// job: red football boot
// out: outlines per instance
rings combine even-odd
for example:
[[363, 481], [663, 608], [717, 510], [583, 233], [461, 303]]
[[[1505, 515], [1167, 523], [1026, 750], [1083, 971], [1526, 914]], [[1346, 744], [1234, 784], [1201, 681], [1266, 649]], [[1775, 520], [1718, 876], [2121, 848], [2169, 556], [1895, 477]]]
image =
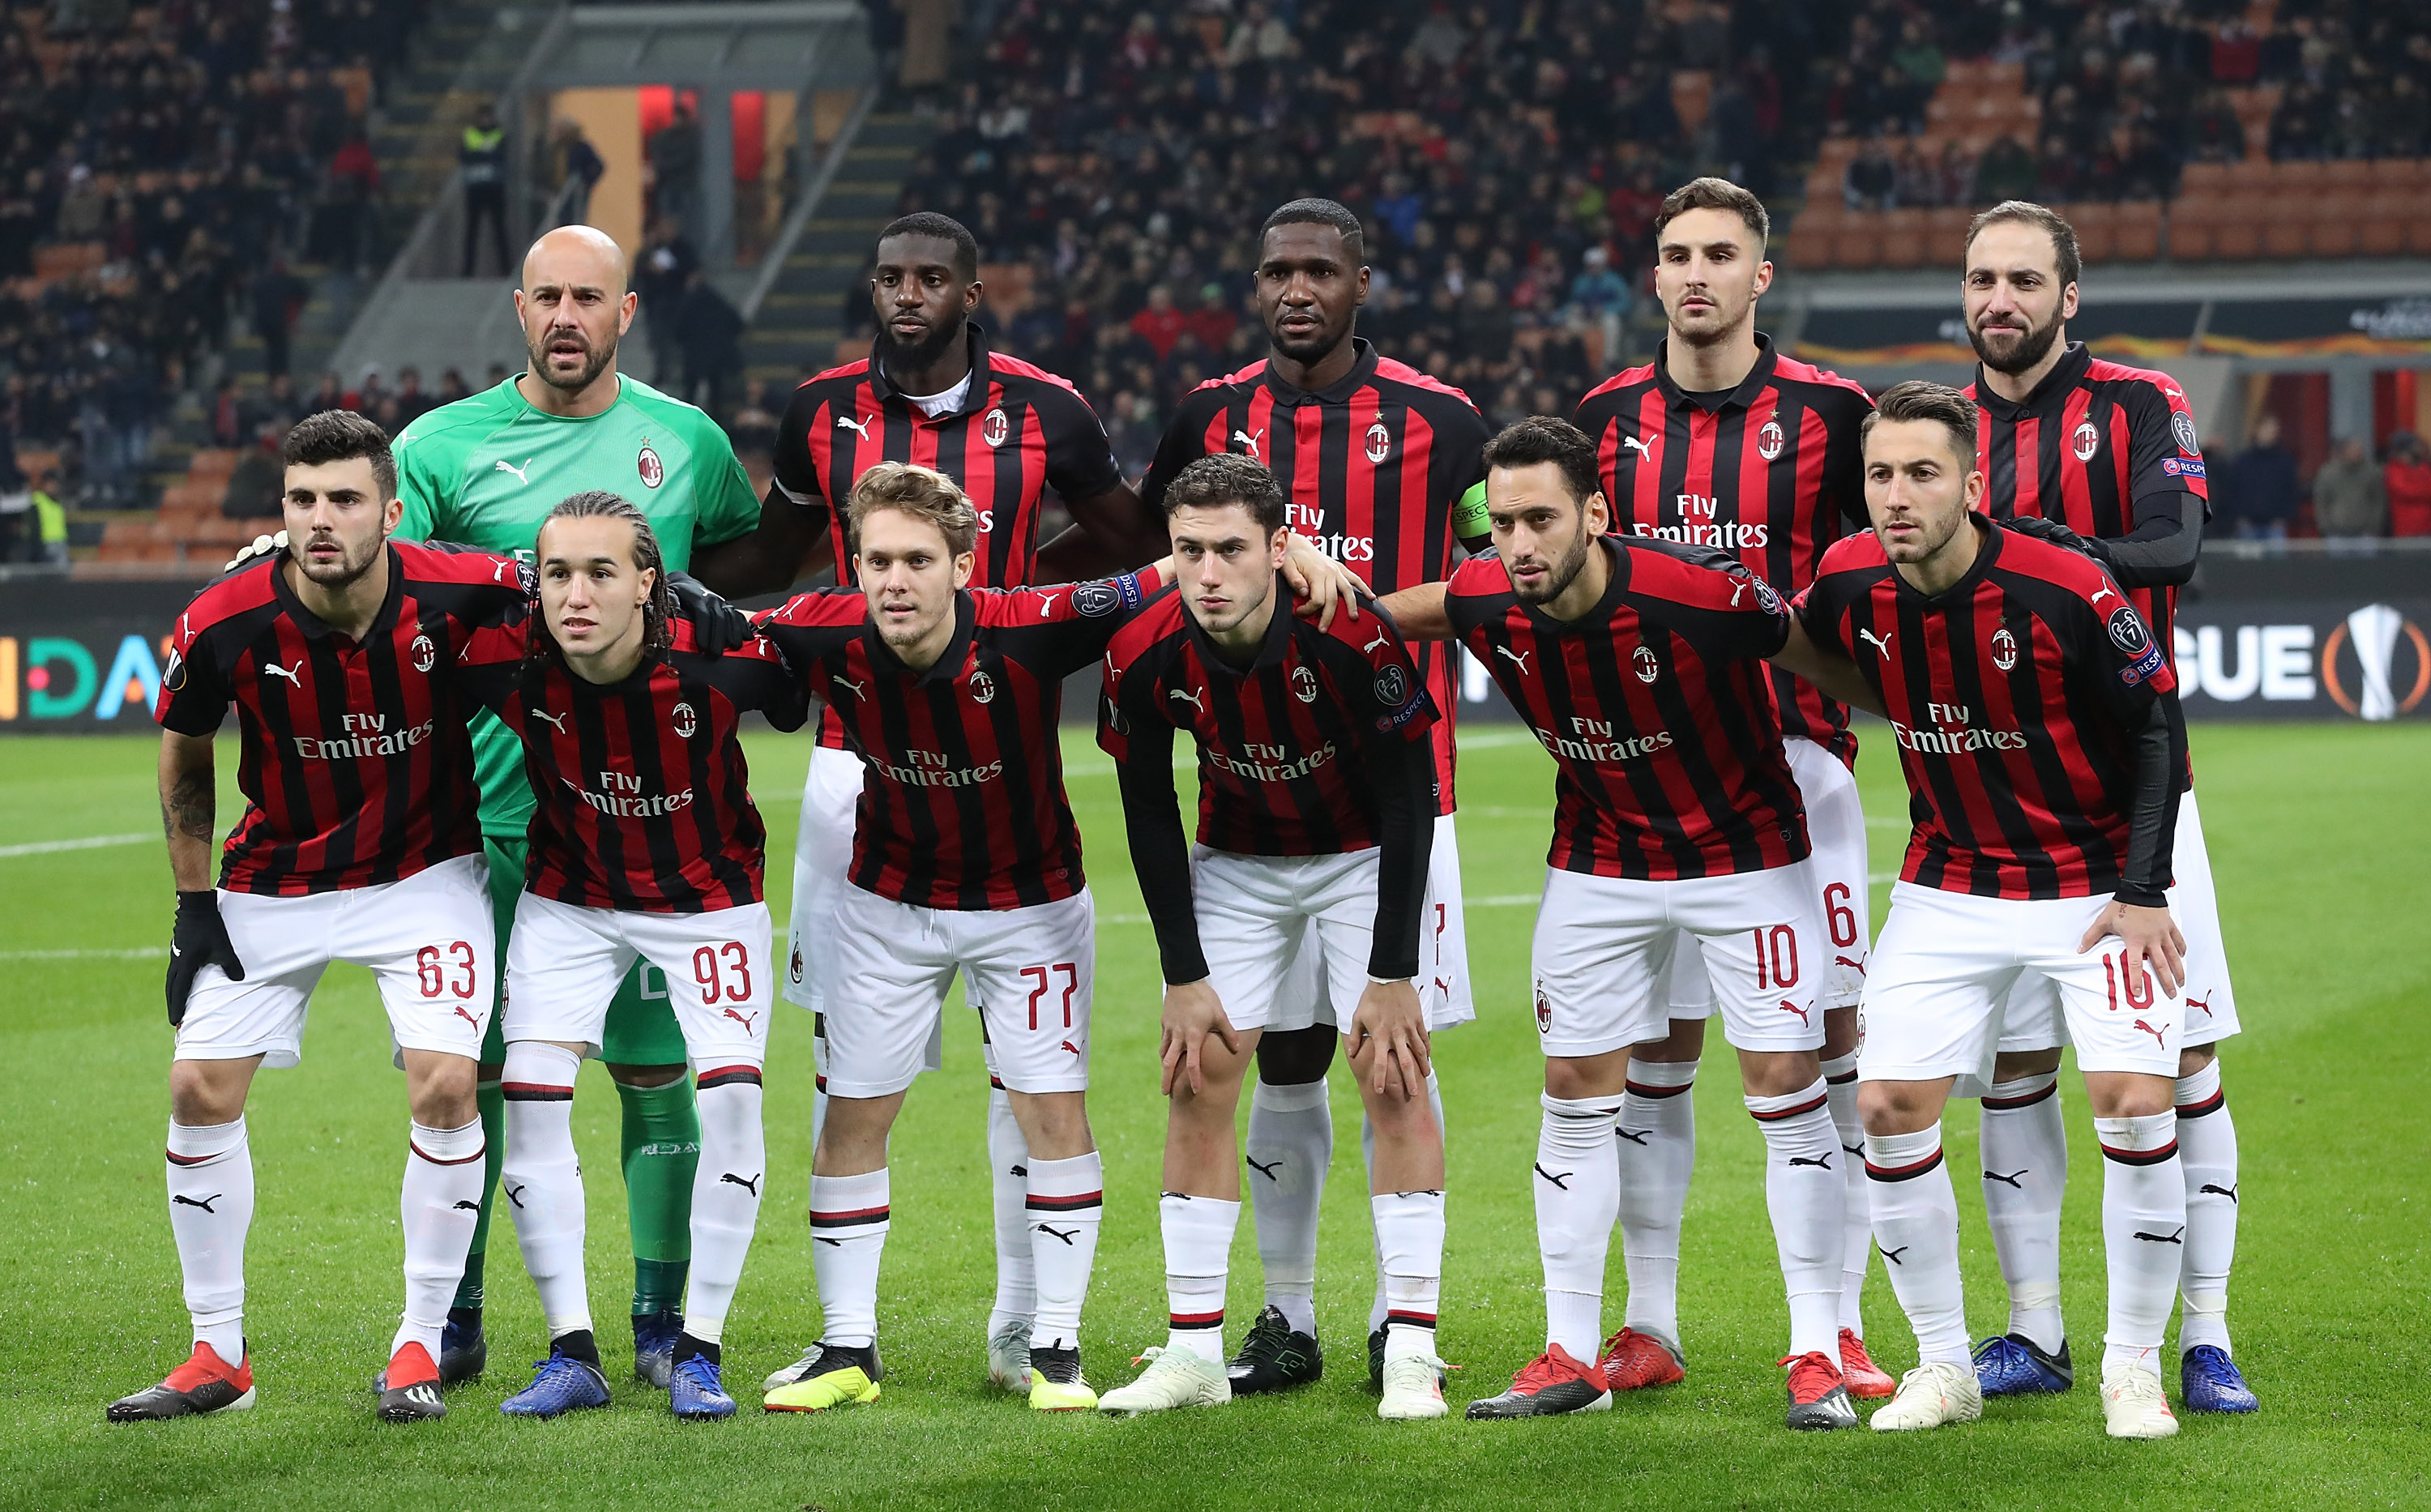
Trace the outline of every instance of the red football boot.
[[152, 1420], [250, 1408], [257, 1400], [249, 1366], [249, 1354], [231, 1368], [210, 1346], [197, 1341], [189, 1358], [159, 1385], [116, 1401], [106, 1410], [109, 1421]]
[[1895, 1394], [1897, 1382], [1869, 1358], [1863, 1340], [1853, 1330], [1843, 1328], [1838, 1333], [1839, 1364], [1850, 1397], [1869, 1400], [1888, 1398]]
[[1685, 1378], [1685, 1361], [1679, 1353], [1657, 1338], [1624, 1327], [1606, 1341], [1596, 1362], [1610, 1389], [1616, 1392], [1677, 1384]]

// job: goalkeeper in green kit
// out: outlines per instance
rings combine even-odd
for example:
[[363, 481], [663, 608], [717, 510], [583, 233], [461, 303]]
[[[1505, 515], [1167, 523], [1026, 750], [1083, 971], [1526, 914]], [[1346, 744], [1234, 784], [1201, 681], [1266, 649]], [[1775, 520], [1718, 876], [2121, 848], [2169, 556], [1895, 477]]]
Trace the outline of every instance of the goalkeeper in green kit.
[[[636, 312], [624, 254], [606, 234], [579, 225], [549, 231], [529, 249], [515, 299], [529, 351], [528, 369], [491, 389], [420, 415], [394, 444], [403, 512], [397, 540], [435, 539], [530, 558], [540, 522], [560, 500], [585, 490], [607, 490], [632, 501], [649, 517], [670, 571], [688, 571], [715, 590], [744, 587], [757, 572], [761, 503], [723, 431], [707, 413], [616, 372], [616, 345]], [[668, 1380], [690, 1254], [689, 1218], [700, 1128], [681, 1034], [666, 999], [668, 985], [644, 964], [622, 983], [607, 1019], [600, 1054], [623, 1103], [623, 1158], [635, 1261], [633, 1321], [636, 1377], [664, 1388]], [[533, 806], [517, 735], [485, 712], [473, 728], [499, 960], [503, 958], [525, 872], [526, 830]], [[478, 1374], [487, 1355], [481, 1326], [484, 1257], [504, 1141], [503, 1047], [495, 1019], [480, 1054], [478, 1099], [490, 1153], [481, 1216], [442, 1343], [443, 1384]]]

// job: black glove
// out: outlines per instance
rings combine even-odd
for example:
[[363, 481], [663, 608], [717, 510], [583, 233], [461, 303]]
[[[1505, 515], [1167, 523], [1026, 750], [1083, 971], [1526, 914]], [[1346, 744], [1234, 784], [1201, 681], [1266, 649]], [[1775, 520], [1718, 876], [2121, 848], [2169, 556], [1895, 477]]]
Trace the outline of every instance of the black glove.
[[696, 642], [705, 655], [721, 656], [751, 642], [758, 630], [748, 614], [735, 607], [686, 573], [669, 573], [666, 580], [679, 615], [693, 626]]
[[2037, 516], [2017, 516], [1999, 521], [2003, 529], [2034, 537], [2089, 557], [2108, 566], [2109, 558], [2101, 542], [2096, 539], [2082, 536], [2061, 521]]
[[218, 964], [231, 981], [243, 982], [245, 971], [230, 941], [218, 910], [215, 891], [208, 889], [194, 892], [179, 891], [166, 983], [167, 1016], [172, 1027], [181, 1025], [195, 975], [207, 964]]

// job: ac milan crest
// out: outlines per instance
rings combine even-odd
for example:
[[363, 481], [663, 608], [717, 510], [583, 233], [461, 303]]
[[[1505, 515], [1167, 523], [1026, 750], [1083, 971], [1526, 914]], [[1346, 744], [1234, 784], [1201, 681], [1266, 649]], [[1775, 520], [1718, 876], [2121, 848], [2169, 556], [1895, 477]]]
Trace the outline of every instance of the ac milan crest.
[[1389, 454], [1391, 438], [1388, 430], [1381, 419], [1371, 424], [1365, 434], [1365, 454], [1371, 463], [1382, 463]]
[[981, 430], [982, 439], [991, 448], [999, 446], [1009, 438], [1010, 432], [1009, 419], [1001, 407], [990, 409], [983, 421]]
[[416, 635], [410, 647], [412, 663], [417, 671], [427, 673], [430, 671], [435, 662], [435, 647], [428, 633]]
[[1290, 680], [1293, 693], [1304, 705], [1316, 701], [1318, 690], [1317, 679], [1312, 668], [1303, 664], [1294, 668], [1291, 674]]
[[679, 738], [690, 740], [697, 731], [697, 719], [693, 707], [687, 702], [680, 701], [673, 706], [670, 714], [671, 728]]
[[2004, 627], [1996, 630], [1990, 640], [1991, 658], [1995, 666], [2003, 673], [2015, 667], [2019, 655], [2018, 642], [2012, 632]]
[[1757, 450], [1761, 458], [1768, 462], [1777, 459], [1785, 448], [1786, 443], [1785, 431], [1777, 420], [1768, 420], [1758, 432]]
[[2099, 448], [2100, 435], [2098, 428], [2088, 419], [2080, 424], [2073, 432], [2071, 438], [2071, 448], [2074, 456], [2081, 462], [2088, 462]]
[[977, 703], [983, 705], [992, 703], [997, 692], [993, 680], [984, 669], [975, 669], [969, 678], [968, 686], [971, 697]]
[[1651, 648], [1644, 645], [1639, 645], [1633, 654], [1633, 664], [1635, 675], [1642, 682], [1651, 684], [1657, 680], [1660, 674], [1659, 660]]
[[655, 490], [663, 482], [665, 471], [659, 454], [649, 445], [645, 444], [640, 450], [637, 461], [639, 476], [645, 487]]

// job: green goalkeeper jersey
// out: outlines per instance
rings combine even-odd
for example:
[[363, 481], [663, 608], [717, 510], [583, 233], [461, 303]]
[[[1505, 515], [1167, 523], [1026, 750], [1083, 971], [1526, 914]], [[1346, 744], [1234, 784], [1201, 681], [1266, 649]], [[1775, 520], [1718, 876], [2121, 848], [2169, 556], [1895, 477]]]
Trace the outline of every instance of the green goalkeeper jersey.
[[[516, 378], [426, 413], [411, 423], [394, 445], [403, 513], [395, 537], [410, 541], [440, 540], [531, 560], [539, 526], [554, 505], [575, 493], [605, 489], [634, 502], [651, 521], [669, 570], [685, 570], [695, 550], [746, 535], [758, 525], [761, 504], [724, 431], [704, 412], [620, 374], [618, 399], [597, 416], [566, 419], [537, 410], [523, 397]], [[487, 711], [475, 714], [473, 730], [483, 833], [499, 838], [523, 839], [533, 806], [518, 737]]]

